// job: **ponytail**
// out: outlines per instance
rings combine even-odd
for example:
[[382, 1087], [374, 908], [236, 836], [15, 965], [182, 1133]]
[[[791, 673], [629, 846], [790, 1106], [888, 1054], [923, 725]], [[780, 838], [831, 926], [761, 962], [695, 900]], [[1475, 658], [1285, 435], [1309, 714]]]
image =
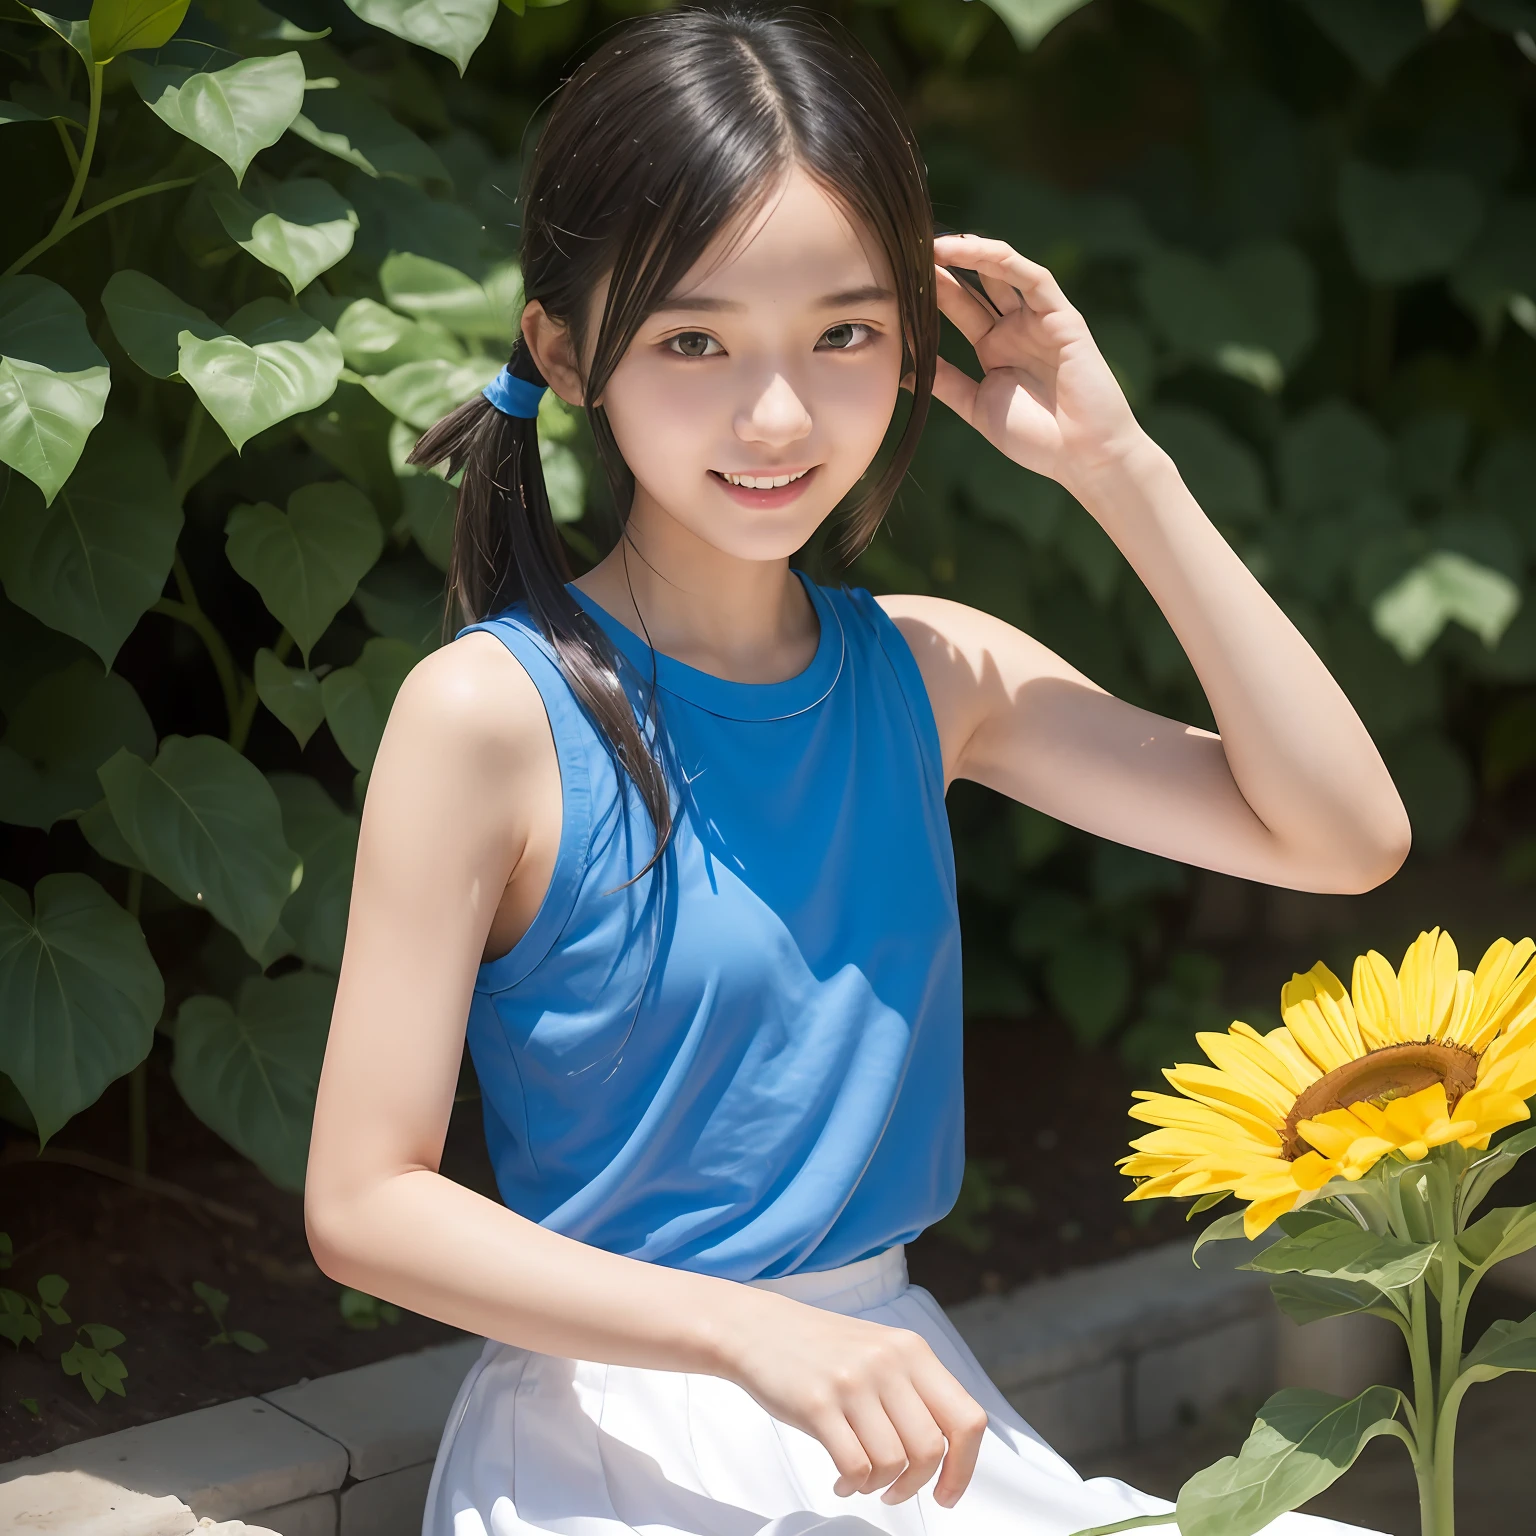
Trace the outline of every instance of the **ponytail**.
[[[426, 431], [406, 460], [423, 468], [445, 463], [450, 477], [462, 471], [448, 572], [448, 603], [470, 624], [522, 601], [551, 645], [562, 675], [597, 726], [617, 764], [635, 785], [656, 829], [655, 850], [641, 875], [658, 860], [672, 832], [672, 808], [666, 776], [657, 754], [647, 742], [619, 675], [620, 657], [606, 635], [566, 589], [571, 574], [565, 546], [553, 518], [541, 463], [536, 416], [508, 413], [479, 393]], [[520, 336], [506, 368], [513, 379], [539, 390], [547, 385]], [[658, 722], [653, 688], [645, 716], [654, 736]]]

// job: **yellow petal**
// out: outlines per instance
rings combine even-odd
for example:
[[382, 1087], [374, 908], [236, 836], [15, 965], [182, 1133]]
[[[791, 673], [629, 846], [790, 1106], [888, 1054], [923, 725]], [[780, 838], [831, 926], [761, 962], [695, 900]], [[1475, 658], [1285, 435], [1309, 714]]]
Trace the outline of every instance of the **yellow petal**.
[[1244, 1214], [1244, 1235], [1250, 1240], [1256, 1239], [1280, 1216], [1294, 1208], [1299, 1197], [1299, 1192], [1249, 1204]]
[[[1218, 1038], [1224, 1041], [1227, 1054], [1248, 1063], [1254, 1069], [1274, 1080], [1293, 1097], [1304, 1091], [1319, 1075], [1311, 1062], [1292, 1045], [1290, 1050], [1283, 1049], [1291, 1041], [1288, 1034], [1272, 1045], [1276, 1031], [1270, 1037], [1262, 1036], [1248, 1026], [1235, 1020], [1227, 1034]], [[1226, 1066], [1227, 1062], [1213, 1057], [1219, 1065]]]
[[1307, 973], [1294, 975], [1282, 989], [1281, 1004], [1284, 1021], [1291, 1035], [1317, 1066], [1326, 1073], [1364, 1054], [1365, 1048], [1356, 1024], [1353, 1004], [1342, 984], [1326, 965], [1319, 962]]
[[1518, 1012], [1536, 997], [1536, 967], [1529, 964], [1536, 951], [1536, 942], [1527, 937], [1513, 944], [1505, 938], [1497, 939], [1484, 954], [1475, 973], [1471, 1004], [1456, 1041], [1472, 1051], [1481, 1052]]
[[1369, 1049], [1377, 1049], [1404, 1041], [1401, 1026], [1401, 991], [1397, 973], [1383, 955], [1374, 950], [1356, 959], [1352, 976], [1352, 992], [1358, 1026], [1363, 1040]]
[[1438, 927], [1420, 934], [1407, 950], [1399, 974], [1402, 1003], [1402, 1032], [1406, 1040], [1440, 1039], [1454, 1002], [1457, 982], [1457, 954], [1454, 941]]
[[1292, 1175], [1297, 1185], [1304, 1190], [1314, 1190], [1320, 1188], [1334, 1176], [1336, 1171], [1333, 1164], [1315, 1152], [1309, 1152], [1292, 1162]]
[[1473, 990], [1473, 973], [1463, 969], [1457, 972], [1451, 1009], [1439, 1027], [1440, 1032], [1436, 1039], [1453, 1042], [1457, 1040], [1468, 1016]]
[[1213, 1063], [1258, 1096], [1292, 1105], [1300, 1090], [1294, 1083], [1290, 1072], [1282, 1059], [1258, 1045], [1227, 1033], [1201, 1032], [1196, 1035], [1197, 1041]]
[[1282, 1125], [1294, 1101], [1274, 1085], [1272, 1090], [1261, 1095], [1218, 1069], [1190, 1064], [1181, 1064], [1176, 1068], [1165, 1071], [1164, 1075], [1173, 1086], [1189, 1096], [1214, 1099], [1248, 1113], [1263, 1122], [1277, 1127]]

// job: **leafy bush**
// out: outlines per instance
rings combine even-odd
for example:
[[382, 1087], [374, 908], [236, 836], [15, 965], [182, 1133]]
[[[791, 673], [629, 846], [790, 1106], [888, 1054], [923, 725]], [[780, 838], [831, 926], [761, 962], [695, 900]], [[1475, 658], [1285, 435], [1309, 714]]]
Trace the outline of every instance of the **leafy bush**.
[[[49, 1137], [170, 1034], [175, 1083], [192, 1110], [281, 1184], [297, 1187], [345, 925], [359, 799], [398, 682], [439, 639], [452, 488], [403, 464], [414, 435], [497, 371], [517, 323], [514, 190], [522, 134], [574, 51], [641, 0], [571, 0], [555, 8], [365, 0], [54, 1], [50, 13], [6, 1], [0, 15], [7, 224], [0, 238], [0, 583], [0, 818], [12, 828], [0, 897], [0, 1111]], [[1425, 850], [1461, 837], [1481, 793], [1471, 755], [1487, 731], [1489, 786], [1512, 784], [1535, 756], [1536, 611], [1521, 603], [1536, 542], [1532, 497], [1536, 226], [1526, 131], [1536, 6], [1522, 0], [1372, 0], [989, 0], [839, 4], [884, 63], [923, 135], [941, 220], [1003, 237], [1053, 266], [1087, 315], [1139, 412], [1216, 521], [1340, 676], [1390, 760]], [[951, 797], [964, 887], [972, 1007], [1019, 1011], [1041, 995], [1088, 1041], [1158, 1036], [1213, 1007], [1214, 979], [1179, 941], [1187, 872], [959, 787]], [[1207, 723], [1204, 700], [1172, 633], [1111, 544], [1065, 493], [984, 450], [939, 408], [900, 504], [851, 580], [955, 595], [1025, 625], [1107, 687], [1151, 708]], [[583, 422], [547, 396], [539, 430], [556, 513], [579, 564], [602, 548], [606, 525]]]

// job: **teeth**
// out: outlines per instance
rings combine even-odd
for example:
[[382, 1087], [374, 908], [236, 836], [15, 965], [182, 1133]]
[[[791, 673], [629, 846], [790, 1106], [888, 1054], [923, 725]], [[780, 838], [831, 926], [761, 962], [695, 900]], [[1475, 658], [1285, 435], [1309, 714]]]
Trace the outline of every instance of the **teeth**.
[[802, 471], [792, 475], [764, 476], [745, 475], [722, 472], [723, 477], [731, 484], [751, 489], [767, 489], [781, 487], [799, 479], [810, 471]]

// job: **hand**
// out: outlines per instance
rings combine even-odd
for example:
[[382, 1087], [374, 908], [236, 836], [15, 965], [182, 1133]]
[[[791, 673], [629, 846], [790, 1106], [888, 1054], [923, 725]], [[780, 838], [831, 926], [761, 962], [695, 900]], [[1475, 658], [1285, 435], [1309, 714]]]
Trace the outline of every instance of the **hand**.
[[[933, 393], [1012, 460], [1069, 487], [1146, 440], [1116, 379], [1095, 344], [1081, 315], [1069, 304], [1049, 270], [1021, 256], [1004, 242], [968, 235], [946, 235], [935, 238], [938, 306], [974, 347], [985, 374], [979, 383], [940, 358]], [[975, 270], [1000, 315], [993, 312], [945, 266]]]
[[890, 1484], [881, 1501], [893, 1505], [915, 1495], [943, 1464], [933, 1495], [946, 1508], [958, 1500], [974, 1471], [988, 1417], [916, 1332], [848, 1316], [746, 1286], [749, 1293], [735, 1319], [727, 1349], [728, 1377], [744, 1388], [769, 1414], [819, 1439], [838, 1469], [835, 1494], [870, 1493]]

